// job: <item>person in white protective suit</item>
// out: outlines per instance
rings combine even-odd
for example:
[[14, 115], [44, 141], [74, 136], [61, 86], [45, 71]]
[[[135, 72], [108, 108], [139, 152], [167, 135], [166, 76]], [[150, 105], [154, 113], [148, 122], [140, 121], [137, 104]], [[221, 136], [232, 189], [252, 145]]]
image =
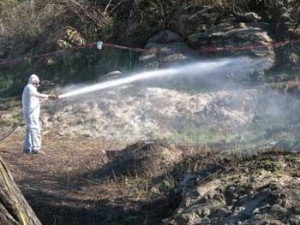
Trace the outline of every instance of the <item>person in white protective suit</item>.
[[38, 75], [32, 74], [29, 78], [28, 83], [25, 87], [23, 91], [22, 97], [22, 101], [23, 113], [26, 125], [26, 131], [23, 149], [23, 153], [34, 153], [36, 154], [41, 152], [41, 130], [39, 118], [40, 116], [40, 101], [53, 98], [53, 96], [45, 94], [40, 93], [36, 90], [40, 85], [40, 81]]

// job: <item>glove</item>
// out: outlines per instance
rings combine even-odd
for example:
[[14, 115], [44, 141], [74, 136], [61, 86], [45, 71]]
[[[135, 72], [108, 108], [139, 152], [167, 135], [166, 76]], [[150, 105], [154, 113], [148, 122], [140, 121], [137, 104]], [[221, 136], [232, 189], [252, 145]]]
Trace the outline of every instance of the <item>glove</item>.
[[50, 95], [49, 94], [48, 99], [55, 101], [53, 100], [58, 100], [59, 99], [58, 95]]

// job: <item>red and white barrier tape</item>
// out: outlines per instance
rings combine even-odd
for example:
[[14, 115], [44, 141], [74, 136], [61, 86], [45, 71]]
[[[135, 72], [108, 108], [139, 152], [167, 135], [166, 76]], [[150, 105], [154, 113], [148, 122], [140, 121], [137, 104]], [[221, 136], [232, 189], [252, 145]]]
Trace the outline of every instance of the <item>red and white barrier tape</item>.
[[[286, 41], [280, 42], [264, 45], [256, 45], [241, 47], [231, 47], [227, 46], [223, 47], [205, 47], [194, 50], [194, 51], [203, 52], [207, 52], [230, 51], [241, 51], [257, 49], [262, 48], [276, 48], [290, 44], [299, 44], [300, 40], [296, 40], [292, 41]], [[8, 59], [0, 60], [0, 65], [10, 65], [20, 63], [23, 61], [34, 59], [43, 58], [47, 57], [61, 54], [68, 50], [77, 50], [87, 48], [91, 48], [95, 46], [97, 46], [97, 42], [92, 42], [81, 45], [70, 48], [42, 54], [30, 56], [23, 57], [15, 59]], [[161, 50], [153, 49], [133, 48], [125, 46], [117, 45], [109, 43], [102, 43], [101, 41], [101, 46], [114, 48], [132, 51], [139, 52], [147, 52], [154, 53], [162, 51], [160, 52], [166, 52], [170, 51], [175, 52], [175, 50], [171, 49]], [[176, 52], [182, 52], [187, 51], [187, 49], [176, 49]]]

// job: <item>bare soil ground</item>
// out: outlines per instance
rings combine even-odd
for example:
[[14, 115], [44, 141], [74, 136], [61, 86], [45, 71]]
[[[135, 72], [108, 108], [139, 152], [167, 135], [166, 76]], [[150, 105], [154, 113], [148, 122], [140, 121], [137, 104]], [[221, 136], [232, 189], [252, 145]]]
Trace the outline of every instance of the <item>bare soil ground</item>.
[[[298, 215], [299, 203], [300, 195], [298, 191], [300, 183], [299, 161], [300, 157], [299, 153], [290, 153], [283, 150], [274, 149], [263, 153], [254, 153], [249, 155], [242, 153], [222, 153], [216, 144], [212, 150], [209, 146], [185, 146], [136, 144], [124, 147], [117, 147], [98, 139], [61, 137], [52, 133], [46, 133], [43, 137], [44, 154], [22, 154], [23, 134], [18, 130], [0, 143], [0, 155], [7, 163], [17, 184], [42, 223], [48, 225], [107, 224], [111, 225], [120, 224], [166, 224], [170, 225], [197, 224], [204, 224], [208, 221], [212, 224], [229, 224], [233, 221], [242, 224], [259, 224], [268, 223], [276, 220], [279, 224], [297, 224], [300, 220]], [[161, 166], [169, 158], [174, 162]], [[198, 210], [196, 215], [193, 209], [197, 204]], [[127, 164], [131, 170], [125, 169]], [[282, 217], [276, 217], [279, 212]], [[164, 172], [161, 168], [168, 168]]]
[[[138, 190], [137, 185], [144, 186], [143, 180], [138, 178], [129, 180], [118, 177], [111, 178], [105, 175], [98, 176], [99, 170], [107, 161], [106, 150], [109, 150], [109, 146], [99, 140], [85, 139], [76, 139], [70, 140], [53, 135], [47, 134], [43, 136], [43, 150], [45, 154], [22, 154], [22, 147], [23, 137], [21, 133], [17, 131], [0, 143], [0, 150], [1, 156], [7, 163], [16, 182], [37, 215], [43, 224], [69, 225], [84, 224], [158, 224], [157, 219], [163, 218], [163, 212], [164, 204], [159, 204], [154, 204], [155, 201], [164, 201], [160, 197], [149, 200], [147, 195], [147, 191]], [[157, 211], [161, 211], [154, 216], [148, 214]], [[157, 205], [155, 210], [152, 205]]]

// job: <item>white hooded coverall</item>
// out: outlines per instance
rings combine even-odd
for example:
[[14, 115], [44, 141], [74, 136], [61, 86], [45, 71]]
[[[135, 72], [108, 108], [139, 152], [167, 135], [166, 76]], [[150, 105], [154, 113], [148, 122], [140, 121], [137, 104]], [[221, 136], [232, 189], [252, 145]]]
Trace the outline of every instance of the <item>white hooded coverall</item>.
[[47, 99], [49, 95], [39, 93], [35, 84], [35, 82], [39, 83], [39, 78], [34, 74], [30, 76], [28, 83], [25, 87], [23, 91], [22, 97], [22, 101], [23, 113], [26, 124], [26, 132], [23, 149], [24, 153], [38, 153], [41, 149], [41, 131], [39, 119], [40, 115], [40, 101], [43, 99]]

